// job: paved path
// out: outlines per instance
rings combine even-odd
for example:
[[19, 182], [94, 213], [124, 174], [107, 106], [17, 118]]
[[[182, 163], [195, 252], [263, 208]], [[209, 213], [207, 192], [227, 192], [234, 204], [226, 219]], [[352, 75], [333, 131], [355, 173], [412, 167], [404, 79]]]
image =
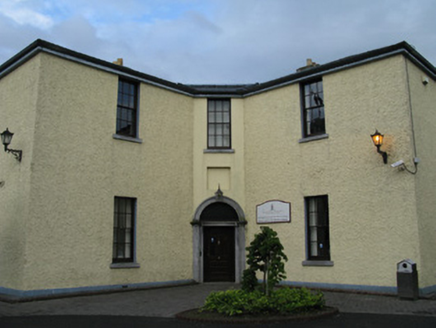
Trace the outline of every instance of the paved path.
[[432, 316], [436, 317], [436, 300], [420, 299], [415, 301], [409, 300], [401, 300], [393, 296], [385, 296], [332, 292], [324, 292], [327, 305], [339, 308], [341, 313], [360, 313], [383, 314], [396, 314], [411, 315]]
[[216, 283], [214, 284], [201, 284], [167, 288], [161, 288], [145, 290], [114, 293], [90, 296], [85, 296], [46, 300], [21, 303], [11, 303], [0, 302], [0, 316], [24, 316], [47, 315], [114, 315], [156, 317], [172, 317], [177, 313], [202, 306], [207, 295], [212, 291], [226, 290], [233, 287], [238, 288], [238, 285], [227, 283]]
[[[88, 315], [107, 316], [130, 316], [171, 318], [177, 313], [186, 310], [199, 307], [203, 304], [206, 297], [211, 291], [225, 290], [231, 288], [239, 288], [238, 285], [227, 283], [208, 283], [179, 287], [164, 288], [99, 295], [75, 297], [19, 303], [12, 303], [0, 302], [0, 317], [51, 316], [77, 315], [84, 316]], [[430, 300], [422, 299], [415, 301], [400, 300], [396, 297], [367, 295], [347, 293], [325, 292], [326, 301], [327, 305], [339, 308], [341, 313], [359, 313], [417, 315], [421, 316], [436, 317], [436, 300]]]
[[181, 321], [171, 318], [157, 318], [125, 316], [45, 316], [23, 317], [0, 317], [0, 327], [6, 328], [103, 328], [210, 328], [234, 327], [239, 328], [345, 328], [423, 328], [434, 328], [436, 325], [436, 317], [393, 315], [367, 314], [352, 314], [344, 313], [331, 318], [326, 318], [309, 321], [297, 321], [276, 323], [254, 324], [247, 324], [225, 325], [221, 323], [212, 323], [190, 322]]

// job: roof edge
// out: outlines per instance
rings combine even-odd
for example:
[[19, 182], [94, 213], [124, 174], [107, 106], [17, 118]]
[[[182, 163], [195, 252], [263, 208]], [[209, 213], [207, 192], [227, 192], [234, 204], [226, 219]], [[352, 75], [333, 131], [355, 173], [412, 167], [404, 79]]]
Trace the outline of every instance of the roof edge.
[[0, 78], [10, 73], [16, 68], [40, 52], [45, 52], [89, 65], [143, 81], [144, 82], [163, 87], [181, 93], [196, 97], [230, 96], [243, 97], [263, 92], [308, 79], [335, 71], [348, 68], [352, 66], [361, 65], [370, 61], [377, 60], [401, 53], [428, 72], [435, 81], [436, 79], [436, 68], [412, 46], [405, 41], [400, 42], [396, 44], [346, 57], [324, 64], [268, 81], [260, 83], [228, 85], [188, 84], [176, 83], [147, 74], [97, 58], [81, 53], [69, 49], [41, 39], [37, 39], [18, 53], [9, 59], [0, 66]]
[[404, 40], [402, 42], [392, 45], [358, 54], [349, 56], [323, 64], [298, 72], [256, 85], [251, 88], [247, 93], [256, 93], [265, 91], [275, 87], [279, 87], [300, 81], [304, 79], [322, 75], [329, 72], [348, 68], [351, 66], [361, 65], [373, 60], [378, 60], [401, 53], [413, 61], [419, 62], [425, 69], [431, 73], [432, 78], [436, 80], [436, 68], [412, 46]]
[[118, 65], [101, 59], [78, 52], [58, 45], [41, 39], [37, 39], [29, 45], [0, 66], [0, 78], [10, 73], [14, 69], [40, 52], [45, 52], [53, 55], [57, 55], [66, 59], [72, 60], [77, 59], [76, 61], [93, 66], [109, 68], [108, 69], [115, 72], [120, 72], [121, 74], [140, 79], [155, 85], [159, 85], [170, 89], [184, 93], [192, 94], [196, 91], [187, 85], [176, 83], [166, 80], [144, 73], [135, 70], [127, 67]]

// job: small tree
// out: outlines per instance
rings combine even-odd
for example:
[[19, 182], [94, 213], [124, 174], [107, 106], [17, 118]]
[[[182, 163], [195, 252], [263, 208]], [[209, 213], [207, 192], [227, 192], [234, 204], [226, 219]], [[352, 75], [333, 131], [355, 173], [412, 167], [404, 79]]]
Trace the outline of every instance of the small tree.
[[248, 252], [248, 256], [247, 263], [249, 267], [248, 269], [244, 270], [243, 277], [242, 288], [247, 291], [251, 291], [254, 290], [257, 284], [256, 273], [257, 270], [263, 272], [263, 282], [262, 287], [264, 294], [269, 296], [271, 291], [274, 286], [286, 277], [283, 260], [288, 261], [287, 257], [283, 252], [283, 247], [275, 231], [268, 227], [261, 227], [261, 232], [255, 235], [255, 237], [250, 246], [246, 248]]

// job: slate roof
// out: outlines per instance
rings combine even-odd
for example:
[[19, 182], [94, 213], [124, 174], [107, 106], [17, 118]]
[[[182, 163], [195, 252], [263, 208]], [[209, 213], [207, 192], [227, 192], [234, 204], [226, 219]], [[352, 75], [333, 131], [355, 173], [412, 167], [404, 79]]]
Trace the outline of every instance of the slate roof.
[[340, 70], [364, 64], [373, 61], [378, 60], [399, 54], [403, 54], [427, 73], [432, 79], [436, 80], [436, 68], [408, 43], [404, 41], [393, 45], [350, 56], [317, 66], [309, 68], [269, 81], [261, 83], [230, 85], [200, 85], [176, 83], [172, 82], [122, 66], [74, 51], [40, 39], [38, 39], [32, 43], [0, 66], [0, 78], [8, 74], [16, 68], [40, 52], [46, 52], [60, 57], [114, 73], [123, 76], [138, 80], [142, 82], [152, 84], [178, 92], [197, 97], [211, 97], [215, 96], [242, 97], [291, 84]]

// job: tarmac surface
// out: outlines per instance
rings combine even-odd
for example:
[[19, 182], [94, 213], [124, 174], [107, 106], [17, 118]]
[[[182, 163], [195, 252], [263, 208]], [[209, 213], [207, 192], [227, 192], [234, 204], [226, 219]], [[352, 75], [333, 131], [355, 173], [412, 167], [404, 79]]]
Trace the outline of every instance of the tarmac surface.
[[[231, 283], [205, 283], [201, 284], [113, 293], [87, 296], [81, 296], [16, 303], [0, 302], [0, 327], [113, 327], [219, 327], [221, 324], [212, 324], [185, 322], [178, 321], [174, 317], [177, 313], [202, 306], [206, 297], [211, 292], [240, 287]], [[327, 306], [339, 308], [340, 314], [336, 319], [322, 319], [312, 322], [304, 322], [297, 325], [292, 324], [293, 327], [349, 327], [351, 323], [353, 327], [436, 327], [436, 300], [432, 299], [406, 300], [401, 300], [393, 296], [372, 295], [338, 292], [324, 292]], [[285, 327], [285, 324], [263, 324], [262, 327]], [[246, 326], [238, 324], [237, 328]]]

